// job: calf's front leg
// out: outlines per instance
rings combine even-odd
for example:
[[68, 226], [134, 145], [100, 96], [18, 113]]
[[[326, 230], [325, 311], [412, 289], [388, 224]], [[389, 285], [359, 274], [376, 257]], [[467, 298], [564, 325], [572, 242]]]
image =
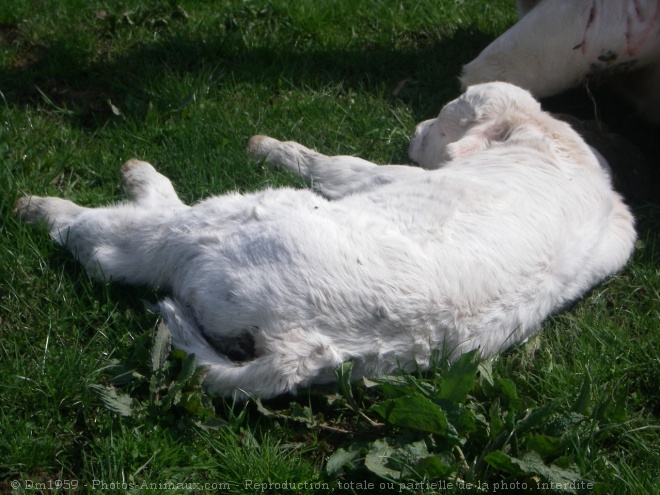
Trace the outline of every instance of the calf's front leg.
[[412, 166], [400, 165], [378, 165], [357, 157], [343, 155], [337, 156], [327, 156], [310, 149], [298, 143], [290, 141], [283, 142], [267, 136], [255, 135], [248, 142], [247, 149], [251, 154], [272, 164], [280, 165], [289, 171], [304, 178], [306, 182], [312, 186], [316, 192], [331, 199], [338, 199], [348, 195], [364, 191], [405, 178], [423, 174], [424, 170]]

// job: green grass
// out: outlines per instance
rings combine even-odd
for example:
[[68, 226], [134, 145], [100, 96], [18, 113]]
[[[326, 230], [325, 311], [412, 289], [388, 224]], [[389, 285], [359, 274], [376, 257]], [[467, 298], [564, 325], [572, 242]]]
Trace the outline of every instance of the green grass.
[[[536, 342], [512, 351], [493, 364], [493, 385], [468, 368], [461, 374], [439, 363], [436, 371], [396, 384], [335, 390], [312, 390], [264, 404], [233, 405], [211, 398], [185, 378], [183, 357], [173, 354], [162, 371], [149, 370], [148, 361], [158, 321], [141, 302], [157, 299], [151, 290], [91, 282], [78, 265], [41, 230], [19, 225], [10, 213], [17, 198], [24, 194], [61, 196], [86, 205], [100, 205], [123, 198], [117, 175], [122, 162], [135, 156], [149, 161], [171, 179], [187, 202], [237, 189], [244, 191], [279, 185], [302, 186], [297, 179], [252, 160], [244, 151], [246, 139], [257, 132], [298, 141], [329, 154], [356, 154], [382, 163], [406, 162], [407, 140], [415, 123], [436, 114], [442, 103], [457, 95], [459, 68], [516, 19], [512, 1], [489, 2], [344, 0], [311, 2], [265, 1], [198, 2], [76, 1], [47, 2], [3, 0], [0, 9], [0, 407], [0, 489], [10, 492], [12, 481], [23, 480], [17, 493], [31, 492], [27, 479], [54, 487], [58, 480], [76, 480], [79, 487], [124, 493], [115, 483], [216, 483], [215, 488], [258, 493], [255, 483], [275, 482], [265, 491], [293, 493], [280, 483], [302, 483], [294, 493], [323, 493], [324, 483], [339, 493], [362, 493], [356, 483], [383, 483], [386, 475], [426, 483], [436, 479], [532, 483], [544, 477], [530, 472], [519, 475], [478, 459], [488, 448], [514, 459], [539, 447], [542, 436], [562, 441], [557, 451], [543, 451], [546, 466], [560, 465], [597, 484], [600, 493], [649, 494], [660, 492], [660, 354], [660, 205], [636, 204], [640, 241], [628, 269], [598, 287], [568, 311], [548, 321]], [[463, 412], [476, 421], [474, 430], [458, 425], [459, 449], [438, 432], [426, 432], [414, 414], [408, 423], [383, 411], [401, 395], [415, 402]], [[111, 412], [91, 385], [112, 386], [130, 399], [134, 412], [125, 416]], [[407, 459], [384, 473], [364, 460], [386, 444]], [[441, 402], [451, 376], [462, 376], [468, 395]], [[213, 415], [167, 395], [176, 388], [213, 407]], [[499, 427], [518, 432], [499, 442], [488, 436]], [[121, 367], [135, 369], [132, 380], [114, 378]], [[527, 415], [537, 410], [537, 420], [529, 430], [521, 429]]]

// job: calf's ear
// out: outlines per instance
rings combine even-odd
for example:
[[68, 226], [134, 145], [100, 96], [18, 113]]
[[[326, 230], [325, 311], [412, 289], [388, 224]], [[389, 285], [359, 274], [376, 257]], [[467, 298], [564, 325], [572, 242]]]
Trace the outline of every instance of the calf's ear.
[[490, 147], [495, 143], [500, 142], [504, 142], [509, 136], [511, 132], [511, 123], [503, 119], [493, 122], [483, 123], [475, 126], [466, 133], [463, 138], [447, 146], [447, 152], [452, 160], [463, 157], [476, 152], [482, 151]]
[[479, 151], [485, 150], [489, 146], [488, 140], [478, 135], [469, 135], [462, 138], [462, 139], [447, 146], [447, 152], [451, 161]]

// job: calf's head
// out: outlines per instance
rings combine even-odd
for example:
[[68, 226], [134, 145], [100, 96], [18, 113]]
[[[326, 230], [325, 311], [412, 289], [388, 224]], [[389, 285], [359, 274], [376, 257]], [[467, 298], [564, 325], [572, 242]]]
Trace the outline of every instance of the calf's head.
[[409, 157], [424, 168], [431, 169], [439, 168], [449, 161], [488, 148], [493, 141], [502, 141], [506, 139], [515, 123], [526, 116], [530, 117], [541, 112], [540, 104], [526, 90], [501, 81], [470, 86], [463, 95], [449, 103], [443, 108], [437, 118], [428, 120], [418, 124], [410, 140]]

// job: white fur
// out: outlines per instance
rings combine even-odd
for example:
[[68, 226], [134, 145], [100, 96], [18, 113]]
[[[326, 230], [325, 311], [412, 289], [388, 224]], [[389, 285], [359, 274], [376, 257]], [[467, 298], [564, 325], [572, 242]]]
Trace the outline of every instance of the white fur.
[[624, 93], [635, 102], [642, 113], [651, 120], [660, 122], [660, 0], [518, 0], [518, 6], [521, 17], [520, 21], [494, 41], [474, 60], [465, 66], [461, 80], [463, 87], [490, 81], [506, 81], [527, 89], [536, 97], [548, 97], [575, 86], [589, 78], [604, 79], [616, 78]]
[[433, 171], [409, 166], [381, 166], [353, 157], [328, 157], [297, 144], [257, 135], [250, 140], [248, 150], [307, 178], [320, 195], [310, 190], [274, 189], [243, 195], [236, 193], [211, 198], [189, 207], [179, 201], [169, 181], [146, 162], [128, 161], [122, 171], [124, 183], [134, 202], [91, 210], [57, 198], [25, 197], [18, 201], [17, 212], [25, 222], [47, 222], [53, 239], [67, 247], [94, 277], [167, 288], [172, 295], [159, 305], [178, 347], [196, 355], [198, 364], [211, 366], [205, 384], [217, 394], [271, 397], [308, 384], [333, 380], [333, 366], [354, 359], [354, 378], [424, 368], [435, 349], [452, 358], [475, 347], [490, 356], [526, 339], [539, 329], [543, 320], [625, 265], [635, 242], [633, 219], [590, 149], [569, 126], [550, 117], [527, 92], [502, 82], [474, 86], [458, 99], [448, 104], [434, 121], [420, 124], [410, 143], [411, 156]]

